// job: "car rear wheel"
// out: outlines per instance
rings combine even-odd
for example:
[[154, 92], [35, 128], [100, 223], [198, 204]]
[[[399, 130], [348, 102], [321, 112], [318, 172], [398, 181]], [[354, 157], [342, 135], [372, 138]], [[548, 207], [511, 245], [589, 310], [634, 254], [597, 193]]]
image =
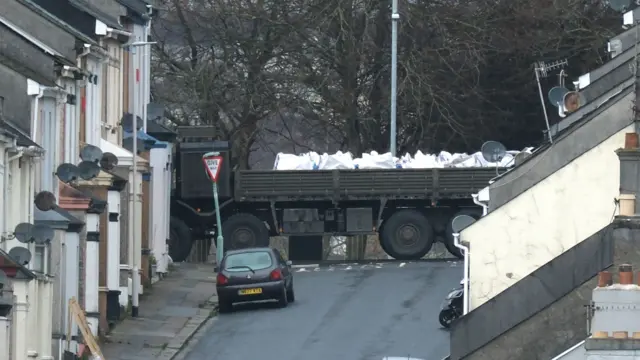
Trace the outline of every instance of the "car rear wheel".
[[288, 298], [286, 288], [283, 286], [280, 297], [278, 299], [278, 303], [280, 307], [287, 307], [288, 303]]
[[228, 313], [232, 312], [233, 308], [233, 306], [232, 302], [228, 300], [223, 298], [219, 298], [218, 301], [219, 313]]
[[288, 300], [288, 302], [292, 303], [295, 302], [295, 295], [294, 291], [293, 282], [291, 282], [291, 283], [288, 290], [287, 291], [286, 296]]

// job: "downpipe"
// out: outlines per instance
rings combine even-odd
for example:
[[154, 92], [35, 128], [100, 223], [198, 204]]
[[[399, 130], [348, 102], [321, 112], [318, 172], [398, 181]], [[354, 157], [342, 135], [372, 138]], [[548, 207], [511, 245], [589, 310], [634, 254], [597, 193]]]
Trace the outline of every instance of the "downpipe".
[[464, 264], [463, 287], [463, 315], [467, 314], [469, 310], [469, 248], [463, 245], [460, 241], [460, 233], [453, 233], [454, 240], [454, 244], [457, 248], [461, 250], [464, 255]]
[[474, 203], [477, 205], [481, 206], [483, 210], [482, 211], [482, 215], [483, 217], [487, 215], [488, 213], [488, 205], [485, 203], [479, 200], [479, 193], [477, 194], [472, 194], [472, 198]]

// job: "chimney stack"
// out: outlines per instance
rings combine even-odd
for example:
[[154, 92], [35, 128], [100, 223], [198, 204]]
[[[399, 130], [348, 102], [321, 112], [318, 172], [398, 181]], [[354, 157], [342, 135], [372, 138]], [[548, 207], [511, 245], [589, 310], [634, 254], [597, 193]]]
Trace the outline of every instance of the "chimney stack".
[[[591, 335], [588, 340], [589, 344], [587, 350], [603, 350], [608, 346], [606, 342], [614, 342], [631, 341], [640, 339], [640, 272], [637, 278], [638, 284], [634, 283], [634, 275], [632, 265], [624, 263], [618, 267], [618, 281], [614, 284], [612, 272], [606, 271], [599, 272], [597, 287], [593, 291], [591, 308], [593, 313], [591, 321]], [[640, 351], [640, 343], [638, 345]]]

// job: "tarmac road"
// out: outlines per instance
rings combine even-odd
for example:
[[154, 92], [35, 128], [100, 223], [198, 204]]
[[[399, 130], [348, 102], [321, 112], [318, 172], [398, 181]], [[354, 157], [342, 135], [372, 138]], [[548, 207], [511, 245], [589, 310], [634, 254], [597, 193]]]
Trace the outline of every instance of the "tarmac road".
[[441, 302], [451, 289], [457, 287], [462, 276], [462, 264], [454, 262], [431, 262], [399, 263], [395, 262], [375, 265], [347, 265], [316, 268], [295, 269], [294, 280], [296, 302], [283, 309], [269, 303], [236, 305], [233, 313], [220, 315], [205, 333], [197, 335], [185, 360], [380, 360], [385, 356], [411, 356], [426, 360], [441, 359], [449, 353], [449, 333], [440, 327], [437, 318]]

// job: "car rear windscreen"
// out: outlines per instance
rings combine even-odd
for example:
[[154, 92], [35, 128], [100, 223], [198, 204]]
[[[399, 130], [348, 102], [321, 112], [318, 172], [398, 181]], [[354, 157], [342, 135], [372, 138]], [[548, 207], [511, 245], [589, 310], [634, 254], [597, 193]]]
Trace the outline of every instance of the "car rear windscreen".
[[253, 251], [255, 252], [250, 252], [234, 254], [228, 256], [225, 262], [224, 269], [228, 271], [248, 271], [248, 268], [255, 271], [271, 267], [273, 262], [270, 253], [266, 251]]

